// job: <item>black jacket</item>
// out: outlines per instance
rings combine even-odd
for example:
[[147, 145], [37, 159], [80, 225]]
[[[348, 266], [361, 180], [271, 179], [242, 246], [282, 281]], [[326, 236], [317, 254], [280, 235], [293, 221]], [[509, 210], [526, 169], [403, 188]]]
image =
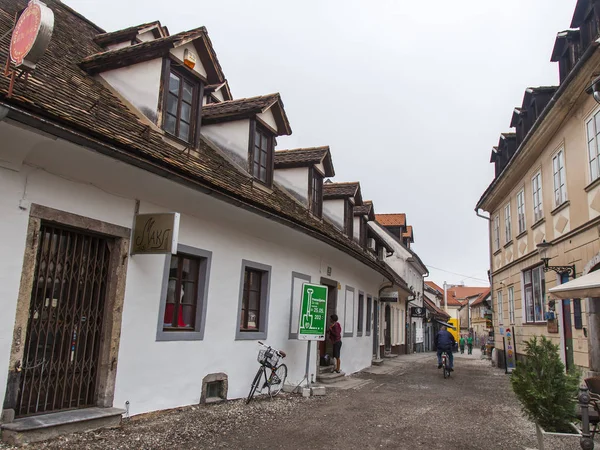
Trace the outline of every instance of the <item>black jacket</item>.
[[435, 337], [435, 342], [436, 348], [440, 350], [451, 351], [456, 343], [454, 336], [446, 330], [440, 330]]

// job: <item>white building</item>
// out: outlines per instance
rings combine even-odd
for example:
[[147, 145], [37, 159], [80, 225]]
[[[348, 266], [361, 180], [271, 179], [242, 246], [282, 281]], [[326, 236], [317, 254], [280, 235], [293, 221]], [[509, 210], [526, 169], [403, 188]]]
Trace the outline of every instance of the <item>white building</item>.
[[[279, 94], [234, 101], [205, 28], [171, 36], [158, 22], [107, 34], [55, 0], [47, 2], [55, 16], [55, 30], [49, 49], [26, 85], [18, 80], [12, 98], [0, 100], [0, 229], [5, 247], [0, 258], [0, 380], [5, 435], [10, 421], [77, 408], [128, 408], [130, 415], [203, 402], [216, 382], [218, 397], [235, 398], [246, 396], [257, 367], [258, 339], [286, 351], [289, 384], [298, 383], [304, 375], [307, 343], [296, 340], [301, 287], [304, 281], [329, 285], [329, 312], [337, 312], [343, 327], [342, 369], [351, 374], [372, 364], [378, 295], [383, 286], [407, 284], [382, 261], [381, 241], [368, 250], [365, 240], [354, 239], [354, 208], [363, 205], [359, 186], [339, 183], [339, 192], [324, 195], [323, 178], [335, 175], [328, 147], [275, 152], [276, 137], [292, 133]], [[138, 214], [180, 213], [176, 254], [133, 254], [130, 250], [143, 244], [159, 247], [175, 230], [150, 221], [144, 235], [131, 230]], [[314, 374], [325, 346], [313, 346], [309, 371]], [[6, 17], [13, 17], [19, 5], [0, 3]], [[7, 94], [8, 79], [0, 78], [0, 94]], [[63, 51], [68, 42], [77, 42], [68, 55]], [[368, 213], [360, 218], [359, 231], [369, 220]], [[414, 278], [415, 295], [423, 290]]]

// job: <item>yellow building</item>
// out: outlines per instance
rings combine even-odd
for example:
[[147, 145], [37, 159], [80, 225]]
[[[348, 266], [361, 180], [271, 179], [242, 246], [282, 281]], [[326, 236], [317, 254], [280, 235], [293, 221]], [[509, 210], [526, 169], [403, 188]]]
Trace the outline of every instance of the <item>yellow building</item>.
[[[502, 338], [507, 328], [513, 327], [518, 358], [524, 353], [523, 342], [534, 335], [547, 335], [560, 346], [561, 355], [568, 368], [578, 366], [600, 373], [600, 356], [598, 352], [600, 329], [594, 301], [589, 299], [576, 299], [553, 302], [547, 295], [548, 290], [556, 285], [600, 268], [600, 105], [594, 100], [592, 83], [600, 73], [600, 50], [597, 41], [600, 16], [593, 8], [589, 0], [579, 0], [571, 25], [575, 30], [558, 33], [551, 60], [559, 63], [560, 86], [527, 88], [521, 107], [515, 108], [510, 125], [516, 132], [502, 134], [498, 146], [492, 150], [492, 161], [495, 165], [495, 178], [477, 203], [476, 211], [482, 210], [489, 213], [493, 317], [497, 347], [502, 348]], [[541, 260], [537, 246], [545, 240], [548, 244], [549, 269]]]

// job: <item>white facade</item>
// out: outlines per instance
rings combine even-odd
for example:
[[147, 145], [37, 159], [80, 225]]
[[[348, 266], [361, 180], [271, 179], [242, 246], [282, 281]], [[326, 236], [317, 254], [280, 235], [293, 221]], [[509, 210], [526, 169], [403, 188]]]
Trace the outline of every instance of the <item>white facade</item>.
[[308, 208], [308, 195], [309, 191], [308, 182], [308, 177], [309, 169], [306, 167], [299, 167], [295, 168], [276, 169], [274, 172], [274, 181], [289, 192], [291, 195]]
[[[156, 341], [165, 259], [165, 255], [134, 255], [127, 258], [127, 275], [114, 400], [114, 406], [123, 407], [129, 400], [131, 415], [200, 402], [203, 376], [222, 371], [228, 375], [230, 399], [246, 396], [257, 366], [256, 358], [258, 347], [255, 340], [235, 340], [242, 260], [254, 261], [271, 267], [267, 344], [286, 350], [290, 384], [301, 380], [305, 369], [306, 343], [289, 339], [291, 318], [298, 314], [298, 301], [291, 298], [293, 273], [305, 274], [316, 284], [323, 275], [339, 283], [337, 314], [345, 320], [342, 368], [348, 374], [371, 365], [372, 339], [365, 335], [358, 337], [356, 331], [358, 291], [375, 296], [386, 280], [381, 274], [331, 246], [281, 224], [165, 179], [64, 141], [48, 139], [3, 123], [0, 132], [4, 143], [10, 143], [13, 137], [26, 133], [33, 145], [11, 147], [13, 162], [21, 159], [24, 164], [10, 164], [12, 170], [0, 166], [0, 231], [6, 245], [0, 261], [0, 307], [5, 314], [0, 315], [0, 386], [5, 386], [19, 289], [29, 213], [32, 204], [37, 204], [131, 229], [137, 200], [140, 212], [181, 212], [179, 243], [212, 252], [204, 335], [202, 340], [176, 341]], [[310, 373], [316, 373], [317, 357], [314, 343]], [[323, 260], [333, 269], [330, 274], [322, 273]], [[355, 296], [345, 296], [350, 288], [354, 290]], [[5, 396], [1, 388], [0, 401]]]

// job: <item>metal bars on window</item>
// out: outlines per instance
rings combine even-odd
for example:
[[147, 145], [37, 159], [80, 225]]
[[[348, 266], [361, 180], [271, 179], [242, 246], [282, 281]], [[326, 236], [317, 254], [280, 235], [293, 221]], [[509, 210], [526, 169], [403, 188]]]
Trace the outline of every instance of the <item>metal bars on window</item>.
[[110, 241], [105, 238], [51, 225], [41, 226], [30, 305], [24, 354], [17, 402], [16, 415], [22, 416], [53, 411], [92, 406], [96, 404], [99, 358], [110, 257]]

